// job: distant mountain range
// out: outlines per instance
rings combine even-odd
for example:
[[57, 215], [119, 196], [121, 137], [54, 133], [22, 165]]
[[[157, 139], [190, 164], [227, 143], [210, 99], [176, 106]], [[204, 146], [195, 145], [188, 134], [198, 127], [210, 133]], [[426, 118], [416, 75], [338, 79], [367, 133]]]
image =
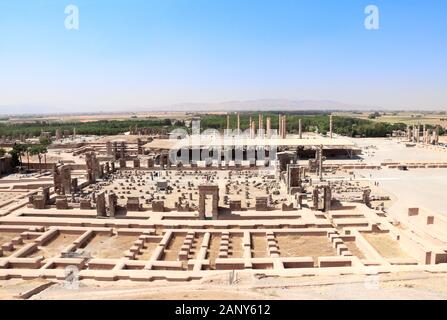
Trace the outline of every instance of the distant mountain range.
[[[63, 115], [102, 114], [119, 114], [137, 112], [176, 112], [223, 112], [246, 111], [309, 111], [316, 110], [320, 111], [324, 110], [337, 111], [384, 111], [390, 109], [377, 106], [372, 106], [357, 104], [351, 104], [330, 100], [299, 100], [277, 99], [261, 99], [257, 100], [252, 100], [230, 101], [214, 103], [183, 103], [155, 106], [157, 105], [121, 106], [80, 106], [76, 108], [54, 107], [49, 107], [41, 106], [37, 107], [25, 106], [16, 106], [12, 107], [0, 106], [0, 115]], [[407, 109], [398, 107], [392, 110], [405, 110]], [[67, 111], [76, 109], [79, 111], [74, 112]]]
[[344, 111], [359, 110], [377, 110], [382, 108], [378, 107], [352, 104], [348, 104], [331, 100], [297, 100], [275, 99], [263, 99], [259, 100], [230, 101], [217, 103], [186, 103], [170, 105], [169, 108], [174, 111], [281, 111], [318, 110], [339, 110]]

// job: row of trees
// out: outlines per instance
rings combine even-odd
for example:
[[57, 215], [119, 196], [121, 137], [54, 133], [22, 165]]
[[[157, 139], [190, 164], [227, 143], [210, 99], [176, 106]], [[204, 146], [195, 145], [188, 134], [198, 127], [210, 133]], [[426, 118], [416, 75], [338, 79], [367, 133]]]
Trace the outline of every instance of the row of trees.
[[[141, 128], [145, 127], [158, 128], [174, 126], [174, 125], [170, 119], [143, 119], [141, 120], [103, 120], [87, 122], [52, 122], [38, 121], [31, 123], [20, 123], [16, 124], [8, 123], [0, 123], [0, 136], [5, 136], [18, 137], [23, 134], [29, 136], [39, 136], [41, 131], [50, 132], [53, 136], [57, 130], [60, 130], [62, 134], [66, 130], [71, 132], [75, 127], [78, 134], [89, 135], [116, 135], [128, 131], [131, 126], [134, 127], [135, 125]], [[176, 122], [175, 126], [180, 126]]]
[[[40, 144], [14, 144], [12, 148], [9, 152], [12, 158], [12, 164], [14, 167], [19, 166], [23, 166], [23, 159], [26, 155], [27, 161], [27, 166], [29, 170], [29, 162], [30, 164], [29, 157], [32, 156], [37, 156], [39, 162], [40, 168], [42, 163], [42, 157], [46, 165], [46, 155], [48, 151], [48, 146], [51, 142], [44, 138], [40, 140]], [[0, 149], [0, 156], [6, 154], [6, 152], [4, 149]]]

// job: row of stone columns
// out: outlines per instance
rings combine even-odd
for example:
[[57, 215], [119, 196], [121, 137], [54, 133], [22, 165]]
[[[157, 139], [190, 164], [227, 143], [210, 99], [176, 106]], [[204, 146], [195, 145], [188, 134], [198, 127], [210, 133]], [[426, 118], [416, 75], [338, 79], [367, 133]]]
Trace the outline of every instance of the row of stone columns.
[[[278, 115], [278, 133], [281, 139], [285, 139], [287, 135], [287, 126], [286, 115]], [[249, 122], [250, 137], [253, 138], [256, 136], [256, 123], [250, 115]], [[266, 121], [266, 128], [265, 132], [267, 136], [267, 138], [271, 138], [272, 133], [271, 126], [271, 118], [267, 116]], [[258, 134], [264, 134], [263, 116], [262, 114], [258, 114]], [[329, 137], [333, 139], [333, 116], [332, 113], [329, 117]], [[302, 121], [300, 118], [298, 121], [298, 131], [299, 139], [302, 139]], [[240, 126], [240, 115], [241, 114], [237, 113], [237, 129], [239, 133], [241, 129]], [[227, 115], [227, 130], [230, 131], [230, 115]]]
[[427, 144], [438, 144], [439, 140], [439, 128], [434, 129], [436, 130], [427, 129], [425, 123], [422, 128], [422, 135], [421, 137], [420, 130], [420, 125], [407, 126], [407, 139], [414, 142], [419, 143], [419, 142]]

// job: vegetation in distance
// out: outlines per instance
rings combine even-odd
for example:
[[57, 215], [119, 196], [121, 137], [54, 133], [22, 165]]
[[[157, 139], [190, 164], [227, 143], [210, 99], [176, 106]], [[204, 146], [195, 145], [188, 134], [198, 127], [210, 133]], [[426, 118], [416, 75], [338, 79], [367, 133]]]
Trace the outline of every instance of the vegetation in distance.
[[33, 123], [22, 123], [18, 124], [0, 123], [0, 136], [18, 137], [22, 134], [30, 136], [39, 136], [42, 132], [40, 131], [49, 132], [54, 136], [56, 131], [58, 128], [62, 134], [65, 129], [72, 132], [73, 128], [76, 128], [76, 133], [84, 135], [114, 135], [129, 131], [130, 127], [136, 126], [140, 128], [150, 127], [153, 128], [158, 128], [175, 126], [176, 127], [185, 125], [183, 122], [176, 121], [175, 123], [169, 119], [147, 119], [143, 120], [102, 120], [87, 122], [56, 122], [36, 121]]
[[[339, 116], [333, 116], [333, 129], [334, 133], [346, 136], [353, 137], [359, 136], [364, 137], [386, 137], [396, 130], [406, 131], [407, 125], [403, 123], [394, 123], [378, 122], [366, 119], [360, 119], [351, 117]], [[303, 132], [318, 132], [326, 135], [329, 130], [329, 114], [302, 114], [290, 112], [283, 112], [287, 117], [286, 124], [288, 133], [298, 133], [298, 126], [299, 119], [301, 119]], [[226, 129], [226, 116], [218, 115], [206, 115], [201, 117], [201, 128], [205, 129], [214, 128], [212, 129], [222, 130]], [[258, 128], [258, 113], [240, 113], [241, 130], [245, 130], [249, 127], [250, 115]], [[278, 113], [263, 112], [264, 128], [266, 127], [266, 117], [271, 117], [271, 125], [272, 129], [278, 129], [279, 124], [278, 119]], [[230, 128], [237, 129], [237, 118], [236, 114], [230, 114]], [[444, 134], [444, 128], [438, 127], [441, 135]], [[427, 129], [435, 129], [434, 125], [427, 125]]]
[[[71, 132], [76, 127], [76, 133], [84, 135], [112, 135], [121, 134], [127, 131], [132, 127], [136, 126], [139, 128], [165, 128], [169, 131], [178, 128], [185, 128], [185, 121], [166, 119], [130, 119], [128, 120], [102, 120], [87, 122], [55, 122], [41, 121], [37, 120], [33, 123], [22, 123], [16, 124], [4, 123], [0, 123], [0, 136], [8, 136], [18, 138], [22, 134], [29, 136], [40, 136], [41, 131], [50, 132], [53, 136], [58, 128], [63, 133], [65, 129]], [[365, 137], [385, 137], [396, 130], [406, 130], [406, 124], [402, 123], [398, 123], [378, 122], [371, 119], [362, 119], [346, 116], [333, 116], [333, 127], [334, 133], [346, 136], [354, 137], [358, 136]], [[302, 127], [303, 131], [312, 132], [317, 132], [325, 134], [329, 131], [329, 114], [317, 111], [309, 112], [298, 111], [300, 112], [281, 112], [287, 116], [287, 131], [290, 133], [298, 133], [298, 120], [302, 119]], [[196, 114], [201, 120], [201, 128], [222, 130], [226, 129], [226, 116], [213, 114]], [[258, 113], [254, 112], [244, 112], [240, 114], [242, 130], [249, 128], [249, 118], [251, 117], [258, 127]], [[266, 126], [266, 118], [271, 116], [271, 123], [272, 129], [278, 129], [278, 112], [262, 112], [264, 121], [264, 129]], [[237, 117], [235, 113], [230, 113], [230, 122], [231, 128], [236, 129], [237, 125]], [[446, 132], [442, 127], [438, 126], [441, 135]], [[435, 125], [427, 125], [427, 129], [434, 129]]]

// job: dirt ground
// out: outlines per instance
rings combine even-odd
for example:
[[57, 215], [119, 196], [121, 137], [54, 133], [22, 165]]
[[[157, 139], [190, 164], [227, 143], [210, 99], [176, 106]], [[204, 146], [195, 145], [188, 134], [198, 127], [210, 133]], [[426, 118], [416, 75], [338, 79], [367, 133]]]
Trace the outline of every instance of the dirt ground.
[[95, 235], [89, 242], [86, 246], [84, 250], [90, 253], [92, 257], [97, 258], [103, 258], [112, 259], [119, 258], [123, 256], [125, 251], [131, 248], [134, 242], [138, 238], [135, 236], [122, 236], [124, 235], [117, 236]]
[[61, 251], [69, 245], [70, 245], [80, 236], [78, 235], [59, 234], [50, 241], [43, 246], [39, 246], [37, 251], [33, 252], [29, 257], [43, 256], [45, 259], [60, 256]]
[[[233, 300], [246, 299], [250, 300], [277, 299], [299, 300], [304, 299], [328, 299], [332, 300], [345, 299], [349, 300], [366, 299], [384, 299], [388, 300], [407, 299], [447, 299], [447, 274], [413, 273], [387, 274], [375, 276], [345, 275], [334, 278], [329, 276], [284, 278], [268, 277], [261, 278], [237, 272], [236, 279], [236, 284], [228, 285], [227, 273], [197, 281], [185, 283], [171, 283], [163, 281], [135, 283], [130, 281], [108, 282], [96, 282], [92, 280], [86, 280], [80, 281], [78, 289], [67, 288], [63, 283], [56, 284], [29, 299], [35, 300], [46, 299], [130, 299], [134, 300], [161, 299], [202, 300], [206, 299], [217, 300]], [[0, 284], [0, 299], [15, 299], [17, 294], [46, 282], [46, 280], [2, 280]]]
[[388, 234], [378, 233], [362, 233], [366, 240], [385, 258], [409, 258], [411, 257], [402, 250], [397, 242], [392, 240], [392, 239]]
[[281, 235], [276, 235], [276, 237], [280, 253], [280, 256], [291, 257], [313, 257], [315, 261], [319, 256], [336, 256], [337, 253], [331, 244], [326, 236], [307, 236], [289, 235], [285, 236]]

